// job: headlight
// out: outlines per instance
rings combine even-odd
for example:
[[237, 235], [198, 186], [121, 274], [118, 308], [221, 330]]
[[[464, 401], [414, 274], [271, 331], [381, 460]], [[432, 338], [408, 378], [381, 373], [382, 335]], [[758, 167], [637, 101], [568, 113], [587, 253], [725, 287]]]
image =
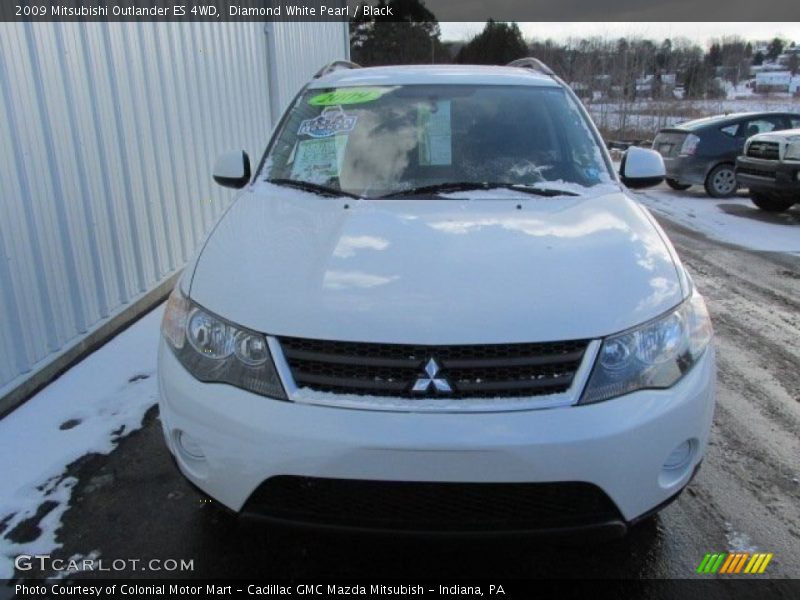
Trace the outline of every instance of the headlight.
[[261, 395], [283, 400], [287, 398], [272, 360], [266, 337], [262, 334], [234, 325], [192, 304], [176, 287], [168, 300], [162, 324], [162, 334], [181, 364], [196, 378], [205, 382], [226, 383]]
[[795, 142], [791, 142], [787, 144], [784, 156], [784, 160], [800, 160], [800, 140]]
[[674, 311], [626, 332], [605, 339], [598, 354], [594, 368], [580, 403], [589, 404], [606, 400], [641, 389], [650, 388], [669, 388], [682, 378], [698, 360], [708, 346], [712, 336], [710, 319], [702, 296], [694, 290], [691, 297], [685, 301]]

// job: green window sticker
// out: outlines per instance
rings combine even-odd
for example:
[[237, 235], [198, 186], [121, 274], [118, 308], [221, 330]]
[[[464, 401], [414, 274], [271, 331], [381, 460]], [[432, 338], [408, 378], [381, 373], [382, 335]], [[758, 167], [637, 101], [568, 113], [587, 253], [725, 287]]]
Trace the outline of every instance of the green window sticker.
[[324, 138], [299, 141], [294, 157], [291, 174], [291, 178], [318, 184], [326, 184], [332, 179], [337, 179], [341, 172], [348, 135], [339, 135]]
[[359, 104], [373, 101], [395, 88], [387, 87], [354, 87], [352, 88], [342, 88], [318, 94], [309, 99], [308, 104], [315, 106], [326, 106]]

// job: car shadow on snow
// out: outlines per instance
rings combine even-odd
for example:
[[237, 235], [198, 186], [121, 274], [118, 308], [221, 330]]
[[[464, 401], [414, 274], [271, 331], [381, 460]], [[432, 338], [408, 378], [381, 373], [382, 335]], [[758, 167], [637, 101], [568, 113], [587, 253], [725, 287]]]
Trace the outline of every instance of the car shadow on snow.
[[727, 214], [771, 224], [794, 226], [800, 225], [800, 205], [797, 205], [788, 211], [780, 213], [773, 213], [762, 210], [754, 206], [750, 206], [734, 203], [719, 203], [718, 208]]

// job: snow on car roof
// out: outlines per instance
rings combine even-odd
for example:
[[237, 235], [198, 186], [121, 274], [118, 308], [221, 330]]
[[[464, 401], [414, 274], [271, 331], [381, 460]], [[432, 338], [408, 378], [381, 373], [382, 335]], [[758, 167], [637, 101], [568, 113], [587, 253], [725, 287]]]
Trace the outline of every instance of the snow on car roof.
[[339, 69], [309, 83], [309, 89], [336, 87], [359, 86], [431, 84], [464, 84], [536, 86], [559, 87], [558, 83], [549, 76], [530, 69], [513, 67], [462, 65], [416, 65], [406, 66], [373, 67], [352, 69]]

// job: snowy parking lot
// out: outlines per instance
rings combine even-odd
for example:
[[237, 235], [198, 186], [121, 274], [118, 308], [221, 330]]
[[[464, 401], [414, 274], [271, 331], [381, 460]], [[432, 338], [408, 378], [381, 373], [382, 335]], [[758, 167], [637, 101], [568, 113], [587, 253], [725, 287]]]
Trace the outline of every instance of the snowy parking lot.
[[[676, 503], [623, 539], [608, 543], [600, 553], [591, 545], [559, 550], [527, 542], [459, 544], [371, 539], [358, 546], [347, 537], [283, 532], [231, 525], [178, 475], [163, 444], [157, 415], [156, 352], [161, 308], [153, 311], [0, 421], [0, 578], [49, 574], [45, 572], [15, 572], [13, 558], [20, 554], [50, 554], [64, 558], [77, 557], [193, 559], [195, 571], [178, 576], [360, 576], [424, 576], [435, 563], [440, 577], [525, 576], [569, 577], [575, 564], [581, 564], [584, 576], [655, 578], [691, 576], [706, 551], [759, 551], [775, 553], [768, 576], [800, 578], [797, 550], [800, 542], [800, 340], [800, 204], [782, 215], [759, 212], [743, 194], [731, 199], [709, 199], [699, 187], [677, 193], [664, 186], [636, 194], [663, 225], [709, 304], [716, 331], [719, 367], [718, 405], [709, 454], [696, 480]], [[165, 576], [131, 570], [119, 576]], [[564, 551], [574, 557], [564, 562]]]
[[58, 546], [55, 536], [78, 482], [71, 465], [75, 466], [88, 456], [109, 454], [117, 445], [117, 441], [141, 427], [145, 412], [157, 402], [155, 350], [158, 338], [161, 311], [160, 307], [147, 315], [96, 352], [75, 366], [27, 402], [0, 421], [0, 471], [4, 475], [0, 492], [0, 580], [13, 576], [12, 556], [23, 554], [47, 554]]
[[739, 245], [756, 251], [779, 252], [800, 255], [800, 204], [785, 213], [767, 213], [755, 207], [743, 191], [733, 198], [717, 199], [708, 197], [701, 186], [695, 186], [684, 192], [672, 191], [664, 185], [655, 190], [638, 193], [639, 199], [653, 212], [718, 241]]

